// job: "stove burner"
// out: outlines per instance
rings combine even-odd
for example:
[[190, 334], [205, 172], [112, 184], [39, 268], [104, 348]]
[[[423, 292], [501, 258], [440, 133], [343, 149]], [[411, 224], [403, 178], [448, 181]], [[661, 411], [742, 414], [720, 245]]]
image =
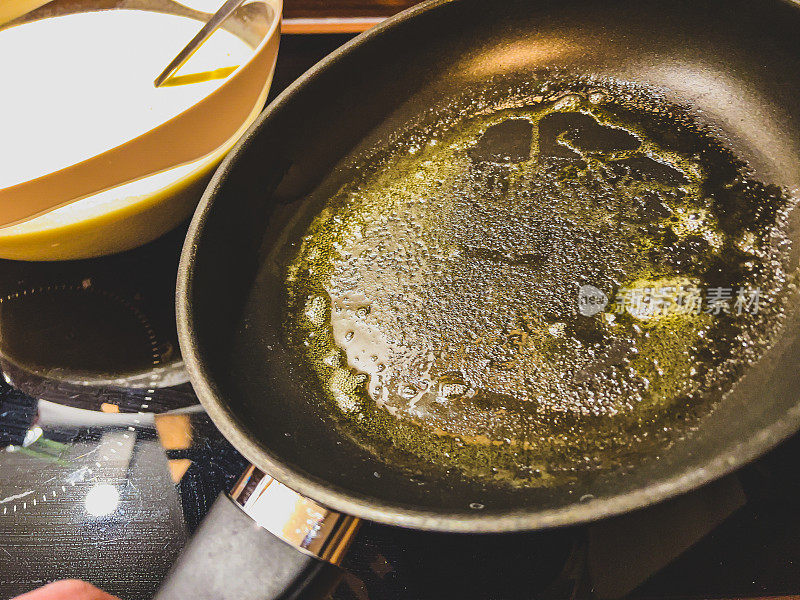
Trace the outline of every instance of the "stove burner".
[[42, 380], [74, 385], [79, 389], [86, 386], [116, 386], [128, 389], [151, 389], [186, 382], [178, 347], [174, 316], [174, 292], [178, 258], [185, 231], [180, 229], [144, 247], [111, 257], [59, 263], [26, 263], [14, 261], [0, 261], [0, 361], [9, 378], [21, 389], [41, 398]]
[[2, 331], [2, 353], [13, 363], [26, 366], [35, 372], [66, 379], [113, 381], [160, 366], [173, 352], [172, 345], [166, 345], [167, 352], [162, 357], [162, 347], [156, 340], [156, 334], [148, 319], [134, 304], [112, 291], [97, 288], [89, 277], [77, 284], [55, 284], [17, 292], [0, 299], [0, 312]]

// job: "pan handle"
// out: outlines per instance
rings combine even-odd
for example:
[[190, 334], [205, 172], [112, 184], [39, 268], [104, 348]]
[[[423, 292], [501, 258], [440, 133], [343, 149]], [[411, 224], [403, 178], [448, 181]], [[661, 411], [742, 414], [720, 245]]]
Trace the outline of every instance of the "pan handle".
[[153, 600], [253, 600], [322, 598], [334, 589], [342, 574], [338, 565], [345, 554], [359, 525], [358, 519], [329, 510], [287, 488], [251, 465], [229, 495], [221, 494], [165, 579]]

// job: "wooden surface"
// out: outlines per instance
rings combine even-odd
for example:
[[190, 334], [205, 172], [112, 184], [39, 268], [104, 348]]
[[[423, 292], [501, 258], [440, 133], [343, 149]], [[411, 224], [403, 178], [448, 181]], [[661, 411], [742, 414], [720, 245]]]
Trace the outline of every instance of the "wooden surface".
[[323, 17], [350, 18], [369, 16], [390, 16], [419, 2], [417, 0], [285, 0], [284, 7], [284, 17], [289, 18], [319, 18]]
[[363, 31], [376, 24], [385, 18], [416, 4], [420, 1], [418, 0], [285, 0], [283, 29], [283, 33], [355, 33]]

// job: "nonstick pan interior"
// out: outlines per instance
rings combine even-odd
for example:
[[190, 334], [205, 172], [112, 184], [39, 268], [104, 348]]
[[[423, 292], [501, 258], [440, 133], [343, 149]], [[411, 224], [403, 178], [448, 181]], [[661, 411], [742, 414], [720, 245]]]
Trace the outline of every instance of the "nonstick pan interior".
[[[794, 191], [798, 185], [800, 102], [800, 50], [796, 38], [800, 17], [796, 5], [776, 2], [738, 3], [575, 2], [555, 3], [508, 2], [487, 8], [485, 3], [461, 1], [430, 5], [364, 36], [314, 69], [274, 103], [217, 174], [192, 225], [182, 265], [179, 306], [182, 345], [199, 396], [223, 432], [249, 458], [290, 486], [340, 510], [381, 521], [445, 530], [509, 530], [575, 522], [627, 510], [696, 486], [737, 466], [792, 432], [797, 426], [797, 331], [790, 301], [783, 332], [767, 355], [747, 367], [745, 376], [715, 409], [687, 427], [672, 424], [659, 446], [632, 439], [611, 468], [582, 471], [568, 481], [536, 486], [503, 485], [425, 464], [381, 459], [343, 433], [314, 375], [286, 341], [283, 272], [299, 248], [297, 240], [327, 198], [356, 174], [359, 163], [341, 161], [355, 150], [384, 145], [412, 122], [463, 97], [466, 89], [521, 89], [541, 77], [584, 78], [633, 83], [659, 91], [665, 103], [682, 107], [750, 166], [752, 179]], [[795, 237], [794, 216], [788, 215], [787, 237]], [[786, 254], [789, 272], [796, 267], [796, 255]]]

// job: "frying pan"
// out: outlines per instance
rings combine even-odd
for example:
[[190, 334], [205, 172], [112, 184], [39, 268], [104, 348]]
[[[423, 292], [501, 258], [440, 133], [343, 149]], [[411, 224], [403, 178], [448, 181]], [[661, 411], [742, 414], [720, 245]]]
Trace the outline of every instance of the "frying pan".
[[[800, 422], [800, 329], [793, 296], [785, 305], [784, 325], [767, 350], [747, 364], [741, 377], [691, 431], [679, 429], [659, 450], [630, 439], [624, 466], [581, 474], [567, 485], [509, 486], [419, 467], [423, 481], [343, 434], [319, 385], [285, 339], [281, 267], [319, 205], [315, 201], [337, 188], [319, 189], [335, 170], [340, 183], [353, 175], [342, 161], [357, 147], [386, 140], [433, 105], [494, 80], [529, 81], [540, 68], [630, 82], [658, 89], [666, 101], [685, 108], [748, 165], [754, 178], [795, 193], [800, 178], [800, 4], [777, 0], [613, 0], [519, 1], [435, 0], [404, 12], [350, 42], [306, 73], [269, 106], [217, 171], [193, 219], [180, 264], [177, 309], [181, 348], [197, 395], [220, 430], [253, 464], [230, 496], [220, 499], [162, 588], [157, 598], [239, 598], [288, 597], [325, 590], [359, 518], [406, 527], [451, 532], [506, 532], [577, 524], [640, 508], [694, 488], [736, 469], [796, 431]], [[789, 274], [798, 266], [796, 243], [784, 253]], [[797, 235], [795, 211], [788, 214], [786, 232], [792, 242]]]

